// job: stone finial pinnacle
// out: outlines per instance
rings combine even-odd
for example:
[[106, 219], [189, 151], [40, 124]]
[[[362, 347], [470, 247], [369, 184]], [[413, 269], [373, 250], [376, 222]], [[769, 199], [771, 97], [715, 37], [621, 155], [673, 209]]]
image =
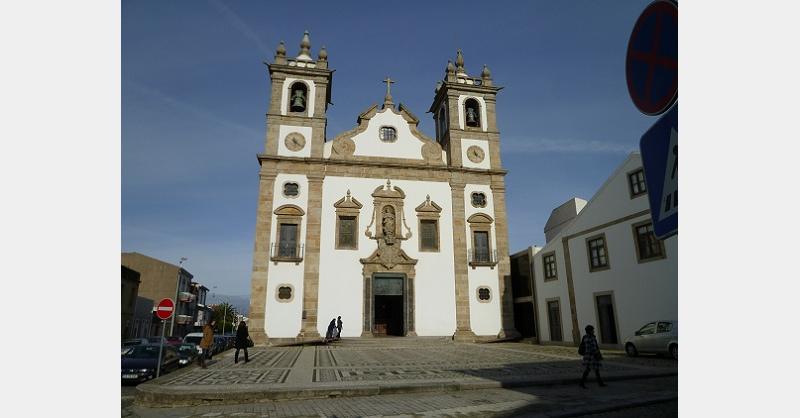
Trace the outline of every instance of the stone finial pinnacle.
[[298, 58], [310, 60], [311, 59], [310, 54], [310, 49], [311, 45], [310, 41], [309, 32], [310, 31], [306, 30], [301, 41], [300, 48], [300, 52]]
[[323, 45], [319, 52], [318, 57], [319, 60], [322, 61], [327, 61], [328, 54], [325, 46]]
[[455, 71], [455, 67], [453, 64], [452, 60], [448, 60], [448, 63], [446, 69], [447, 73], [454, 73]]
[[274, 60], [276, 64], [286, 64], [286, 50], [285, 46], [284, 41], [280, 41], [280, 42], [276, 49], [275, 54], [275, 60]]
[[491, 77], [491, 73], [487, 65], [485, 64], [484, 64], [481, 76], [484, 79], [490, 79]]
[[460, 73], [464, 71], [464, 59], [461, 48], [460, 50], [459, 48], [457, 51], [456, 63], [457, 69]]

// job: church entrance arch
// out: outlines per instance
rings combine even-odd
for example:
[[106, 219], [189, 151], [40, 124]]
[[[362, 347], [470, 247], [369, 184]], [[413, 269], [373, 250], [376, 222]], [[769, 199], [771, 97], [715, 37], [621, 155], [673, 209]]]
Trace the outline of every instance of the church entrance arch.
[[407, 309], [405, 301], [405, 277], [400, 275], [376, 274], [373, 276], [372, 319], [372, 333], [376, 336], [404, 336], [406, 323], [404, 314]]

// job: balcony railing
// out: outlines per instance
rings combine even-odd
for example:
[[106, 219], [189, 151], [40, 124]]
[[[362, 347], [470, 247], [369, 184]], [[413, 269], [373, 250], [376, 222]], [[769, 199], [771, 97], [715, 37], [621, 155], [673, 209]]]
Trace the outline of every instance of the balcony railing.
[[192, 316], [186, 315], [177, 315], [176, 320], [177, 324], [189, 324], [193, 322], [193, 320]]
[[179, 298], [180, 302], [192, 302], [196, 299], [196, 295], [193, 294], [188, 292], [180, 292], [179, 294]]
[[304, 252], [304, 244], [294, 245], [287, 245], [283, 243], [271, 243], [270, 258], [276, 265], [279, 262], [293, 262], [298, 265], [303, 260]]
[[474, 269], [480, 266], [489, 266], [492, 270], [496, 264], [497, 266], [497, 250], [490, 251], [484, 248], [479, 248], [477, 249], [468, 249], [468, 255], [469, 265]]

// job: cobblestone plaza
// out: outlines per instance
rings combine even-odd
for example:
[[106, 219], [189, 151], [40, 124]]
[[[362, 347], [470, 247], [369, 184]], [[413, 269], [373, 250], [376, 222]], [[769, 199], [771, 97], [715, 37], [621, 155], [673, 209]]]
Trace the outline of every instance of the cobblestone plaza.
[[[215, 404], [257, 402], [261, 400], [314, 398], [336, 396], [357, 396], [393, 393], [425, 392], [479, 389], [573, 382], [580, 376], [580, 359], [573, 347], [540, 346], [518, 343], [503, 343], [487, 344], [459, 343], [444, 339], [410, 338], [344, 339], [333, 344], [281, 347], [257, 347], [250, 350], [250, 362], [234, 364], [232, 351], [215, 356], [207, 369], [192, 367], [167, 375], [138, 387], [137, 403], [151, 406]], [[677, 375], [677, 361], [647, 357], [629, 358], [620, 353], [607, 353], [603, 373], [609, 380], [642, 377]]]

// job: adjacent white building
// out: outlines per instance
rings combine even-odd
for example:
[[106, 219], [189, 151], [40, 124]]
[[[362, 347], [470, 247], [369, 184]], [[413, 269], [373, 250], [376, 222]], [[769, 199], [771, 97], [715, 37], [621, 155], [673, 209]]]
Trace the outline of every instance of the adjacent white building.
[[601, 346], [619, 348], [626, 337], [650, 321], [678, 319], [678, 235], [660, 241], [654, 237], [640, 154], [632, 152], [590, 200], [572, 199], [554, 210], [545, 228], [547, 243], [542, 247], [533, 247], [512, 255], [514, 289], [530, 290], [531, 297], [514, 297], [517, 328], [522, 329], [521, 322], [534, 321], [527, 334], [543, 344], [577, 344], [586, 325], [594, 325]]

